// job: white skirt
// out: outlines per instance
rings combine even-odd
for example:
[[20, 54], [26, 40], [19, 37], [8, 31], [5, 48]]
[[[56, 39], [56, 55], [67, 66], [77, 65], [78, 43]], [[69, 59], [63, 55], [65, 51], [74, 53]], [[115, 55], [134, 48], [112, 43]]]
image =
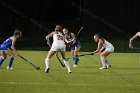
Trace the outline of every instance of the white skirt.
[[66, 51], [66, 45], [64, 46], [52, 46], [50, 50], [55, 51], [59, 51], [57, 52], [62, 51]]
[[113, 46], [109, 47], [105, 48], [107, 49], [104, 49], [110, 52], [114, 52], [114, 50], [115, 50]]

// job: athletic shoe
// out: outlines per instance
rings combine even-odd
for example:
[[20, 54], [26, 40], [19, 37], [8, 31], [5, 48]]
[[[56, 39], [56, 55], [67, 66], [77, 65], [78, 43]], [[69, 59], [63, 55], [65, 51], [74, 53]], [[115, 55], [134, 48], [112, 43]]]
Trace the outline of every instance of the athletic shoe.
[[107, 67], [100, 67], [102, 68], [98, 68], [101, 69], [107, 69]]
[[106, 67], [109, 69], [113, 67], [110, 65]]
[[14, 68], [7, 66], [7, 70], [12, 70]]
[[72, 71], [70, 70], [68, 70], [68, 73], [72, 73]]
[[74, 64], [73, 66], [74, 68], [78, 67], [78, 65]]
[[50, 68], [46, 68], [45, 71], [45, 73], [49, 73]]

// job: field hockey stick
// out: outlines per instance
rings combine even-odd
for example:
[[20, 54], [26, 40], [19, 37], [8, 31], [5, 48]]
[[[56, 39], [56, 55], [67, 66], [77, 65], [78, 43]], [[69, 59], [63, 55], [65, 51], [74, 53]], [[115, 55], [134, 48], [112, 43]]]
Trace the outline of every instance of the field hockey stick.
[[[65, 66], [61, 60], [58, 55], [58, 52], [55, 53], [57, 54], [55, 54], [58, 60], [62, 67], [66, 67]], [[48, 41], [47, 43], [51, 49], [51, 45]]]
[[83, 27], [81, 27], [76, 35], [76, 39], [80, 33], [83, 29]]
[[40, 67], [38, 67], [31, 62], [27, 60], [27, 59], [20, 55], [17, 55], [24, 60], [32, 66], [38, 70], [40, 70]]
[[63, 63], [59, 57], [58, 54], [58, 52], [55, 53], [57, 54], [55, 54], [60, 63], [62, 67], [65, 67], [65, 63], [64, 65]]
[[72, 41], [71, 43], [73, 43], [74, 41], [74, 44], [77, 40], [78, 36], [83, 29], [83, 27], [81, 27], [75, 37]]
[[84, 56], [91, 55], [95, 55], [92, 53], [88, 53], [90, 54], [82, 54], [78, 56]]
[[[92, 53], [87, 53], [89, 54], [84, 54], [78, 55], [78, 57], [90, 55], [95, 55]], [[71, 58], [67, 58], [67, 60], [73, 58], [75, 57], [69, 57]]]
[[134, 47], [131, 49], [140, 50], [140, 48], [138, 47]]

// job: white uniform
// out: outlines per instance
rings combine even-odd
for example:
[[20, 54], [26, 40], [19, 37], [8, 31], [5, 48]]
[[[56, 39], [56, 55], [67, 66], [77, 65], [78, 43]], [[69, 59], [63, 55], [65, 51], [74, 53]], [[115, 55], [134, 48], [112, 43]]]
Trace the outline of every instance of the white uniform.
[[53, 51], [65, 51], [66, 50], [66, 46], [64, 41], [64, 37], [62, 33], [58, 32], [58, 34], [54, 34], [53, 37], [53, 43], [51, 49]]
[[114, 47], [111, 43], [104, 39], [104, 44], [102, 45], [106, 48], [104, 49], [110, 52], [114, 52]]

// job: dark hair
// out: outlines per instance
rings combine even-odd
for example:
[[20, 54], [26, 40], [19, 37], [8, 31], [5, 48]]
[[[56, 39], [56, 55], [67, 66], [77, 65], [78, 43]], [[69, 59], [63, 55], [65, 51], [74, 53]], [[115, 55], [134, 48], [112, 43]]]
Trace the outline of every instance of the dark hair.
[[103, 37], [99, 34], [96, 34], [93, 36], [96, 36], [100, 38], [101, 40], [102, 38]]
[[14, 34], [15, 36], [19, 35], [21, 37], [22, 34], [21, 31], [16, 28]]
[[70, 29], [67, 28], [62, 28], [68, 30]]

